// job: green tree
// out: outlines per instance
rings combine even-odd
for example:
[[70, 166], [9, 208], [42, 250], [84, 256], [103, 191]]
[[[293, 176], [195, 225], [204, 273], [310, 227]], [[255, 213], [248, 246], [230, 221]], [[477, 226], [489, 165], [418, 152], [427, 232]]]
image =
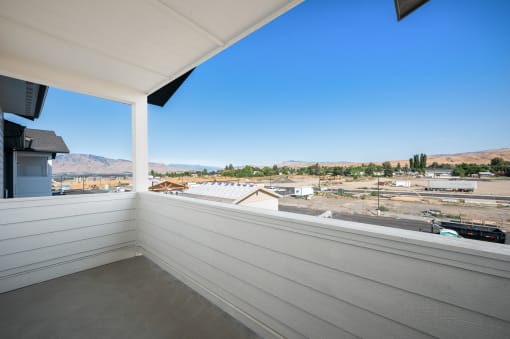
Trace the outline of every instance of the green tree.
[[373, 176], [376, 168], [375, 169], [375, 164], [373, 163], [369, 163], [365, 170], [365, 174], [368, 176]]
[[307, 174], [318, 176], [322, 175], [322, 171], [321, 167], [317, 162], [315, 165], [309, 166], [309, 173]]
[[465, 177], [466, 174], [464, 169], [460, 166], [458, 166], [454, 168], [453, 173], [454, 176]]
[[390, 162], [387, 161], [382, 164], [384, 173], [385, 178], [386, 177], [392, 177], [393, 175], [393, 170]]
[[423, 172], [427, 167], [427, 155], [423, 153], [421, 154], [420, 155], [420, 168]]
[[496, 158], [491, 159], [490, 165], [493, 167], [501, 166], [505, 164], [505, 162], [503, 158], [499, 157], [494, 157]]

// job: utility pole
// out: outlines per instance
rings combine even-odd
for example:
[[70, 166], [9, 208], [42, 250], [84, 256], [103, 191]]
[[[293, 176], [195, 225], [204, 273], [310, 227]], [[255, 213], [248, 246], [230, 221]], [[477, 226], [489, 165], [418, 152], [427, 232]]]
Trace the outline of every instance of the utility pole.
[[377, 184], [377, 188], [378, 192], [377, 196], [378, 198], [377, 203], [378, 205], [377, 210], [377, 214], [379, 217], [380, 213], [380, 184], [379, 180], [380, 176], [378, 174], [377, 179], [378, 179]]

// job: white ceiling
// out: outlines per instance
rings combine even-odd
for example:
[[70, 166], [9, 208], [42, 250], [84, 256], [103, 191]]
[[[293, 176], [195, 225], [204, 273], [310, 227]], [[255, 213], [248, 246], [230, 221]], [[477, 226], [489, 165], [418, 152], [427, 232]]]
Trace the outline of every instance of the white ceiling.
[[303, 0], [80, 0], [0, 0], [0, 74], [11, 76], [17, 75], [28, 80], [75, 90], [83, 86], [85, 92], [95, 91], [91, 86], [82, 85], [89, 82], [102, 90], [112, 89], [111, 93], [103, 95], [111, 98], [122, 97], [120, 89], [127, 89], [135, 93], [149, 94], [181, 75], [296, 5]]

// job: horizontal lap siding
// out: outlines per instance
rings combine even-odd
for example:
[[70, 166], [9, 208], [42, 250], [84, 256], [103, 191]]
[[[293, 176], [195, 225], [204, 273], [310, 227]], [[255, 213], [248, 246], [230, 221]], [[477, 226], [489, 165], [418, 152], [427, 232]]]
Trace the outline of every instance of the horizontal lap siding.
[[1, 200], [4, 196], [4, 189], [5, 191], [4, 182], [4, 121], [2, 109], [0, 106], [0, 198]]
[[136, 195], [132, 193], [124, 193], [36, 198], [0, 200], [0, 293], [64, 275], [131, 257], [135, 255], [136, 232]]
[[314, 228], [313, 223], [302, 221], [314, 219], [300, 217], [292, 218], [245, 211], [238, 208], [150, 194], [140, 194], [138, 208], [139, 243], [146, 254], [176, 275], [185, 277], [207, 293], [213, 294], [225, 304], [231, 304], [286, 337], [315, 337], [326, 338], [359, 336], [368, 338], [393, 337], [508, 337], [510, 333], [510, 317], [506, 311], [510, 305], [510, 271], [508, 251], [500, 256], [462, 249], [455, 251], [450, 246], [434, 243], [428, 247], [426, 243], [409, 246], [409, 242], [392, 236], [341, 229], [341, 222], [335, 223], [339, 227]]

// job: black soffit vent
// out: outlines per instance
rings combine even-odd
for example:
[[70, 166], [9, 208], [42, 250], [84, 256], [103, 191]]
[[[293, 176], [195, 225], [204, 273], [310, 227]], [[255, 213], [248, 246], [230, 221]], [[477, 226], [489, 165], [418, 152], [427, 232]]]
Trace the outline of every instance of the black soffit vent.
[[194, 68], [189, 71], [173, 81], [154, 92], [148, 96], [148, 103], [162, 107], [168, 102], [168, 101], [184, 82], [194, 70]]
[[421, 6], [429, 1], [427, 0], [395, 0], [395, 4], [397, 16], [397, 18], [399, 21]]
[[48, 87], [43, 85], [39, 85], [37, 99], [35, 107], [34, 118], [30, 119], [33, 120], [39, 118], [41, 112], [43, 107], [48, 89]]

